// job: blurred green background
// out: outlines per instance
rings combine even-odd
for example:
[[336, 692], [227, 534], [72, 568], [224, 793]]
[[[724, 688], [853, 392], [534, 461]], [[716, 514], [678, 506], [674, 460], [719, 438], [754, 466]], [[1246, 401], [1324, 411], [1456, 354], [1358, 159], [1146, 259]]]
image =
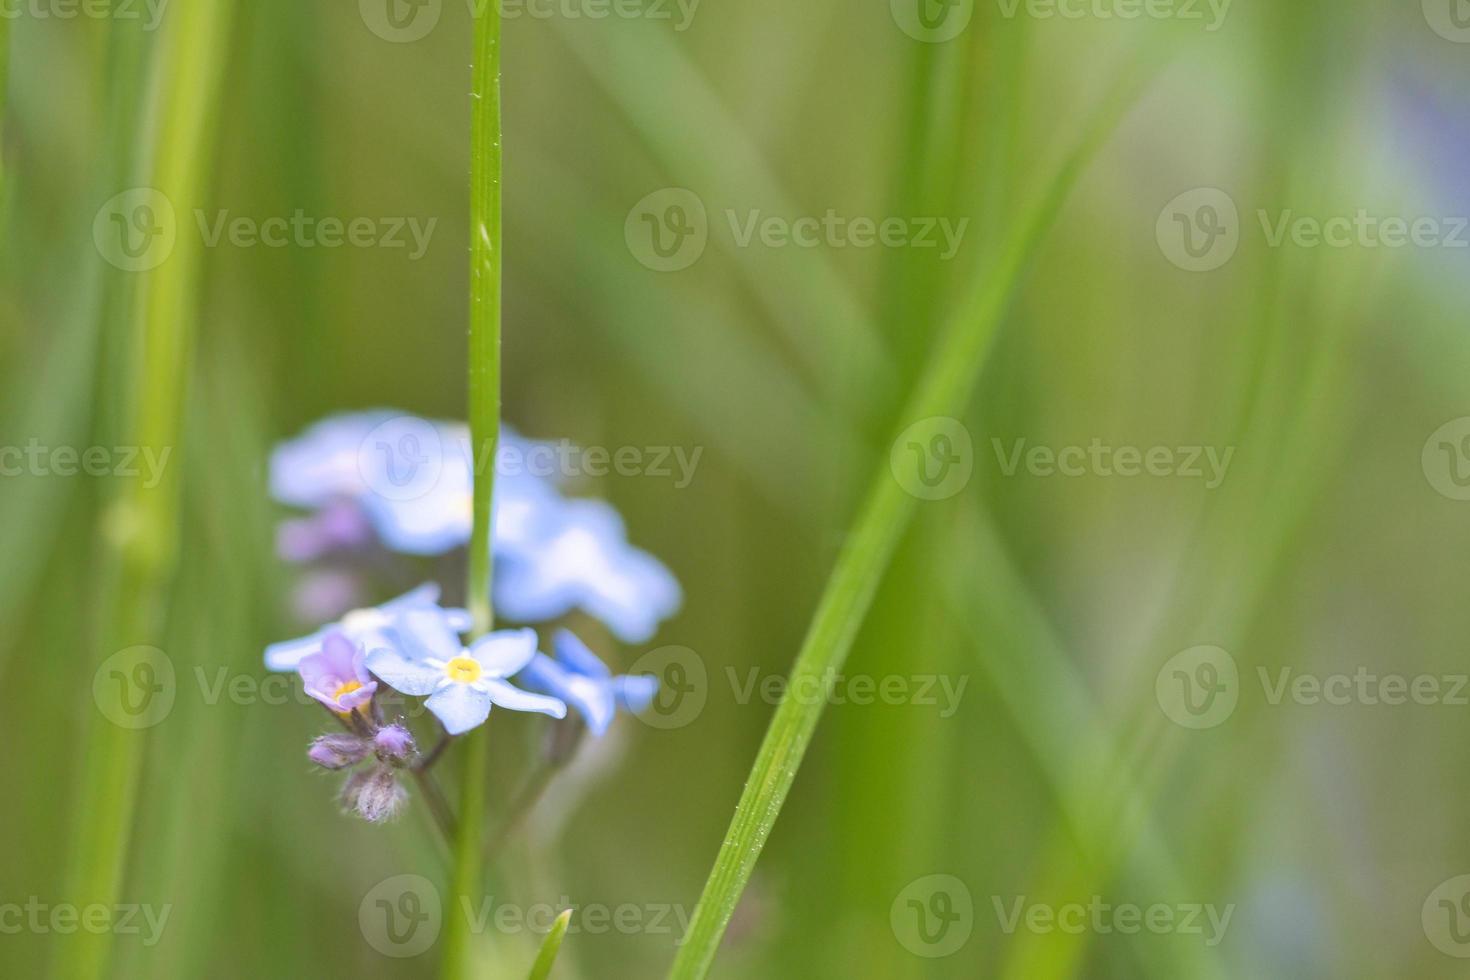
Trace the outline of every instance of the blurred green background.
[[[562, 778], [491, 875], [496, 905], [636, 908], [640, 925], [569, 937], [555, 977], [660, 977], [702, 887], [774, 705], [740, 687], [788, 669], [864, 486], [887, 462], [902, 404], [958, 295], [989, 268], [1023, 205], [1041, 193], [1117, 70], [1166, 57], [1084, 177], [1018, 287], [963, 424], [974, 474], [948, 499], [922, 503], [844, 673], [965, 684], [956, 711], [923, 702], [831, 705], [729, 933], [714, 976], [831, 978], [1416, 977], [1460, 975], [1470, 950], [1467, 835], [1465, 666], [1470, 353], [1464, 322], [1470, 106], [1463, 2], [1164, 4], [1175, 16], [1103, 17], [1128, 5], [926, 4], [964, 29], [942, 43], [914, 36], [907, 0], [705, 0], [692, 10], [648, 3], [600, 20], [588, 1], [505, 22], [505, 418], [530, 436], [703, 452], [690, 485], [648, 476], [582, 480], [625, 513], [632, 541], [666, 561], [685, 586], [686, 607], [647, 645], [612, 652], [622, 668], [669, 644], [691, 649], [706, 670], [703, 710], [676, 729], [628, 719]], [[160, 936], [115, 936], [115, 977], [433, 976], [436, 954], [395, 960], [365, 942], [358, 906], [386, 877], [445, 874], [420, 803], [386, 830], [343, 818], [302, 752], [322, 716], [300, 704], [208, 696], [199, 677], [264, 680], [263, 645], [307, 630], [291, 606], [303, 574], [276, 559], [264, 467], [271, 445], [332, 412], [387, 405], [437, 418], [465, 415], [470, 13], [463, 2], [393, 7], [413, 39], [391, 39], [375, 3], [209, 2], [230, 21], [218, 48], [199, 200], [177, 200], [179, 238], [199, 235], [192, 215], [435, 220], [428, 248], [205, 246], [185, 294], [198, 339], [172, 376], [185, 427], [172, 458], [178, 550], [156, 635], [119, 635], [99, 612], [127, 480], [26, 470], [0, 478], [1, 904], [66, 905], [77, 834], [119, 819], [79, 803], [97, 664], [133, 644], [158, 645], [177, 668], [177, 699], [147, 741], [122, 900], [171, 910]], [[159, 67], [184, 0], [137, 20], [30, 0], [5, 9], [11, 49], [0, 250], [0, 447], [123, 446], [138, 391], [137, 273], [116, 267], [92, 233], [110, 198], [151, 181], [159, 94], [201, 84]], [[969, 219], [960, 249], [742, 243], [737, 231], [755, 212], [788, 220], [831, 211], [848, 218]], [[1220, 485], [1186, 475], [1006, 471], [1017, 440], [1055, 452], [1073, 446], [1234, 450]], [[640, 202], [668, 187], [690, 190], [707, 210], [707, 247], [687, 269], [656, 272], [636, 238]], [[1223, 936], [1172, 927], [1124, 933], [1110, 912], [1077, 930], [1008, 924], [1016, 901], [1060, 914], [1069, 904], [1231, 910]], [[1438, 240], [1392, 248], [1355, 228], [1343, 246], [1273, 229], [1358, 214], [1433, 220]], [[68, 937], [0, 913], [0, 976], [40, 977]], [[508, 805], [545, 728], [535, 719], [494, 716], [496, 810]], [[1228, 711], [1181, 715], [1173, 656], [1206, 645], [1210, 660]], [[907, 901], [934, 874], [944, 879], [957, 949], [934, 957]], [[487, 932], [486, 976], [523, 976], [540, 938], [527, 928]], [[1279, 678], [1361, 676], [1340, 705], [1276, 691]], [[374, 601], [439, 570], [407, 563], [366, 579]], [[1383, 704], [1387, 676], [1436, 679], [1435, 696]]]

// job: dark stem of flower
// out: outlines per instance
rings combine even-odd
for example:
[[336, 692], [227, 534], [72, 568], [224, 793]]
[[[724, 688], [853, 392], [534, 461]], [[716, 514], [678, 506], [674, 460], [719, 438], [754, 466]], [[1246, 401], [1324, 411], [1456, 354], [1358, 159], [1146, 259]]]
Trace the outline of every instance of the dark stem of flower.
[[412, 773], [420, 789], [421, 794], [446, 842], [451, 848], [456, 838], [455, 822], [452, 810], [444, 796], [442, 790], [432, 775], [418, 768], [412, 768]]
[[531, 775], [496, 832], [490, 838], [484, 853], [487, 866], [495, 863], [505, 845], [524, 820], [540, 801], [555, 777], [575, 755], [586, 730], [585, 725], [573, 718], [555, 726], [549, 736], [555, 749], [544, 756], [539, 768]]
[[443, 753], [452, 740], [451, 736], [442, 732], [440, 738], [434, 747], [413, 766], [415, 772], [426, 772], [431, 768]]

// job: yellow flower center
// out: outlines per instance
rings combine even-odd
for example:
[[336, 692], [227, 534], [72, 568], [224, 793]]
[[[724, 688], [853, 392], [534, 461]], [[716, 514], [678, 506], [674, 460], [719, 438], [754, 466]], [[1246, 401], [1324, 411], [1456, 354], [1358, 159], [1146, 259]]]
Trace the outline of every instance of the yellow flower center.
[[[333, 699], [340, 704], [342, 697], [352, 692], [362, 688], [362, 683], [356, 680], [351, 680], [340, 684], [333, 693]], [[350, 711], [340, 711], [339, 714], [347, 715], [351, 713]]]
[[473, 683], [481, 677], [482, 667], [474, 658], [466, 656], [459, 656], [447, 662], [444, 669], [447, 676], [453, 681], [468, 684]]
[[334, 693], [334, 697], [339, 699], [344, 695], [362, 688], [362, 683], [356, 680], [351, 680], [341, 684]]

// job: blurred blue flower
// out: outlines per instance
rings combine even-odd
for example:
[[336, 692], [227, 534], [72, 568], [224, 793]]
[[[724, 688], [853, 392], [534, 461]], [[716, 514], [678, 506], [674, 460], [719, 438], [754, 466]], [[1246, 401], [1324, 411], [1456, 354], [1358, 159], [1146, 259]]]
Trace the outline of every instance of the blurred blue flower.
[[[326, 419], [276, 450], [271, 466], [271, 490], [281, 502], [319, 510], [316, 516], [288, 523], [281, 535], [281, 554], [288, 559], [312, 559], [337, 548], [359, 545], [365, 526], [387, 549], [409, 555], [438, 556], [468, 545], [473, 523], [473, 477], [486, 464], [472, 450], [469, 427], [462, 423], [434, 422], [381, 409]], [[557, 455], [551, 445], [528, 440], [506, 426], [498, 450], [492, 549], [497, 568], [494, 603], [510, 619], [528, 623], [547, 622], [578, 608], [603, 622], [624, 642], [643, 642], [683, 601], [678, 582], [658, 560], [628, 544], [622, 520], [608, 503], [565, 498], [559, 493], [555, 466], [538, 469], [527, 461]]]
[[[468, 545], [473, 526], [473, 479], [467, 456], [454, 452], [446, 454], [446, 463], [436, 483], [423, 494], [402, 499], [379, 494], [368, 494], [361, 503], [374, 529], [386, 548], [403, 554], [437, 556]], [[539, 544], [554, 528], [555, 505], [560, 501], [554, 486], [547, 480], [524, 474], [496, 476], [492, 549], [497, 557], [514, 557]]]
[[463, 609], [442, 609], [438, 604], [440, 593], [438, 585], [426, 584], [402, 596], [378, 606], [355, 610], [343, 616], [341, 620], [302, 638], [272, 644], [265, 649], [265, 664], [271, 671], [297, 671], [305, 658], [322, 652], [327, 636], [339, 632], [350, 642], [367, 651], [382, 647], [396, 647], [402, 642], [401, 629], [402, 617], [409, 613], [419, 613], [437, 618], [444, 623], [446, 629], [462, 631], [470, 627], [470, 615]]
[[578, 711], [585, 720], [589, 730], [596, 736], [602, 736], [611, 724], [617, 708], [639, 713], [650, 704], [659, 686], [657, 678], [647, 675], [624, 675], [614, 677], [604, 663], [576, 636], [568, 630], [559, 630], [554, 639], [555, 659], [538, 653], [516, 678], [529, 688], [557, 697]]
[[366, 668], [393, 689], [411, 696], [427, 696], [426, 707], [437, 716], [448, 733], [455, 736], [485, 723], [493, 706], [565, 717], [566, 705], [558, 699], [529, 693], [508, 683], [506, 679], [522, 670], [536, 654], [537, 640], [534, 630], [498, 631], [481, 638], [466, 649], [444, 618], [422, 610], [404, 614], [400, 648], [382, 647], [371, 651], [366, 658]]
[[332, 416], [314, 424], [297, 437], [277, 446], [271, 457], [269, 471], [270, 494], [281, 503], [303, 509], [318, 509], [335, 499], [360, 497], [367, 489], [359, 459], [361, 450], [372, 430], [400, 415], [386, 408]]
[[536, 547], [498, 563], [494, 585], [494, 604], [505, 616], [523, 622], [542, 622], [556, 619], [578, 607], [602, 622], [626, 643], [644, 642], [655, 633], [660, 622], [677, 611], [683, 599], [680, 587], [670, 572], [654, 557], [628, 544], [621, 519], [610, 505], [596, 500], [567, 500], [555, 507], [554, 530]]

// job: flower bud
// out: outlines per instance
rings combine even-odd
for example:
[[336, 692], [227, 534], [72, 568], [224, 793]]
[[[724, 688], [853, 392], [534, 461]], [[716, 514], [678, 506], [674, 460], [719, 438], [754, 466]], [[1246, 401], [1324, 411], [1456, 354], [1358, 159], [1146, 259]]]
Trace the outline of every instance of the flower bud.
[[342, 769], [356, 764], [366, 758], [369, 751], [369, 744], [359, 736], [343, 733], [321, 735], [312, 744], [308, 752], [309, 759], [317, 765], [330, 770]]
[[415, 743], [409, 731], [402, 726], [394, 724], [382, 728], [376, 733], [373, 743], [378, 759], [384, 762], [396, 765], [406, 764], [415, 753]]
[[355, 809], [358, 815], [372, 823], [384, 822], [396, 816], [408, 797], [406, 791], [399, 785], [395, 771], [387, 766], [378, 766], [369, 773], [357, 789], [355, 795]]

